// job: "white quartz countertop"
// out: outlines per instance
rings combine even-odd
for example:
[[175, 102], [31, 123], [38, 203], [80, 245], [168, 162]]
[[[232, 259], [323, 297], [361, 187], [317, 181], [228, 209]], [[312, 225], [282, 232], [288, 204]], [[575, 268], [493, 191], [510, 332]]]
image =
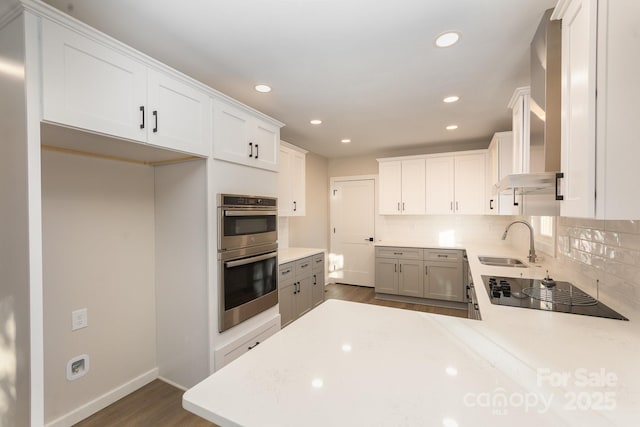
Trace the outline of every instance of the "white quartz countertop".
[[[501, 243], [487, 244], [455, 247], [467, 250], [483, 320], [479, 321], [334, 300], [328, 300], [257, 347], [186, 392], [182, 401], [185, 408], [223, 427], [350, 426], [628, 426], [637, 425], [640, 414], [640, 334], [638, 314], [622, 311], [630, 322], [576, 315], [492, 305], [482, 283], [481, 275], [543, 277], [545, 266], [525, 268], [490, 267], [479, 263], [477, 255], [516, 256], [526, 262], [526, 256]], [[399, 241], [380, 246], [411, 246]], [[452, 247], [422, 243], [414, 247]]]
[[278, 263], [283, 264], [310, 256], [315, 255], [320, 253], [324, 253], [324, 249], [315, 248], [311, 248], [289, 247], [291, 248], [278, 249]]

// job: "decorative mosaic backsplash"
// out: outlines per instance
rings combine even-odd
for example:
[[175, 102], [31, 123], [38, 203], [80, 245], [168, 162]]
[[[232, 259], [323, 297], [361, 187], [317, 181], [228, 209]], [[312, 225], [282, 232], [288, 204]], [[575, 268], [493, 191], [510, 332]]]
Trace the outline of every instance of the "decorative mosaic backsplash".
[[636, 311], [640, 310], [640, 221], [609, 221], [558, 217], [557, 230], [557, 261], [570, 269], [573, 274], [577, 275], [581, 285], [588, 284], [585, 290], [595, 292], [595, 282], [598, 278], [600, 296], [604, 301]]

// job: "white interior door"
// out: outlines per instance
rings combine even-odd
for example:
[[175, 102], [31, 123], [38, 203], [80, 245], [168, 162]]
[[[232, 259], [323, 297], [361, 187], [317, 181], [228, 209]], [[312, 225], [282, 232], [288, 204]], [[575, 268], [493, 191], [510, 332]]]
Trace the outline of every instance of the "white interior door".
[[375, 178], [332, 178], [330, 203], [331, 207], [331, 240], [330, 269], [329, 276], [333, 282], [373, 287], [375, 282], [375, 250], [374, 246], [375, 218]]

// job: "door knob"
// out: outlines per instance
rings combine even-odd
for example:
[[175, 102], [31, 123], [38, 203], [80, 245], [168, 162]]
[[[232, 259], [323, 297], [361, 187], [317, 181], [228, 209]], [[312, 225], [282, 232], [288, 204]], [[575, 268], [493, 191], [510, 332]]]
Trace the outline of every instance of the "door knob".
[[372, 237], [367, 238], [363, 239], [366, 241], [373, 242], [374, 240], [374, 238]]

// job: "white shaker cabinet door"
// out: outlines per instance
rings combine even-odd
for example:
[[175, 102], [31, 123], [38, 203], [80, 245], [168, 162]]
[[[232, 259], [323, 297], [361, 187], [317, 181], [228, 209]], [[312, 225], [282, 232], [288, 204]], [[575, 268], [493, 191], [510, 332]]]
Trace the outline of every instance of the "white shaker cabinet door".
[[426, 214], [449, 214], [454, 213], [454, 158], [450, 156], [444, 157], [435, 157], [426, 159]]
[[213, 153], [215, 158], [241, 164], [249, 164], [253, 158], [255, 150], [252, 143], [250, 144], [250, 127], [252, 118], [244, 111], [214, 98], [213, 105], [214, 113], [213, 132], [214, 136]]
[[486, 175], [485, 168], [486, 159], [485, 154], [469, 154], [471, 155], [455, 156], [455, 199], [454, 208], [456, 213], [461, 214], [483, 214], [485, 209], [485, 193], [486, 189], [485, 182]]
[[561, 180], [564, 199], [561, 204], [561, 215], [573, 217], [595, 217], [596, 126], [595, 122], [596, 88], [596, 60], [597, 0], [572, 0], [562, 19], [562, 123], [561, 166], [565, 177]]
[[42, 73], [43, 95], [43, 119], [48, 121], [128, 139], [146, 142], [148, 125], [145, 120], [146, 109], [147, 71], [143, 64], [109, 47], [78, 33], [43, 18], [42, 23]]
[[211, 100], [207, 94], [189, 85], [167, 75], [149, 69], [148, 83], [148, 122], [148, 143], [155, 145], [192, 154], [208, 156], [210, 152], [211, 138]]
[[254, 150], [254, 166], [260, 168], [275, 171], [278, 169], [278, 162], [280, 131], [278, 127], [267, 123], [257, 119], [254, 119], [253, 123], [251, 140]]
[[386, 215], [401, 214], [402, 180], [402, 165], [401, 161], [387, 161], [379, 163], [379, 214]]
[[406, 160], [402, 161], [401, 182], [402, 201], [401, 210], [403, 214], [410, 215], [425, 215], [425, 159], [414, 159], [412, 160]]

